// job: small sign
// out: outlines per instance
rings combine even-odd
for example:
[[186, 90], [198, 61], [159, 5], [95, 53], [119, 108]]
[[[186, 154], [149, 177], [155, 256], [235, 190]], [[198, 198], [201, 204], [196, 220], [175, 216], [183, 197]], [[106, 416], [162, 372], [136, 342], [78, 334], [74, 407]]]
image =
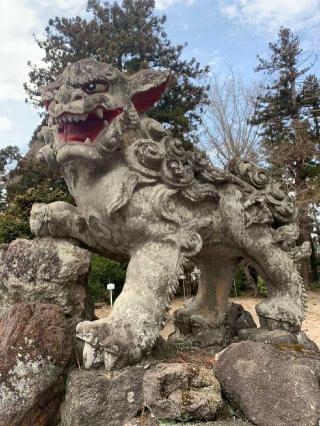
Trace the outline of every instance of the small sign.
[[115, 288], [115, 284], [111, 283], [110, 283], [108, 284], [107, 285], [107, 290], [114, 290]]

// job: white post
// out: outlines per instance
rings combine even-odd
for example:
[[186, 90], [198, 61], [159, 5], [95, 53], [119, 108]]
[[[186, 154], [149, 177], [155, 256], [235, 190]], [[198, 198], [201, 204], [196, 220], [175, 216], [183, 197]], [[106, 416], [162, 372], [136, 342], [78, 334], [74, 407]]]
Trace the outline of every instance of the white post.
[[237, 294], [236, 282], [234, 279], [234, 283], [235, 297], [237, 298], [238, 297]]
[[111, 308], [113, 305], [113, 291], [115, 288], [115, 284], [111, 283], [110, 282], [107, 286], [107, 290], [109, 290], [110, 300]]

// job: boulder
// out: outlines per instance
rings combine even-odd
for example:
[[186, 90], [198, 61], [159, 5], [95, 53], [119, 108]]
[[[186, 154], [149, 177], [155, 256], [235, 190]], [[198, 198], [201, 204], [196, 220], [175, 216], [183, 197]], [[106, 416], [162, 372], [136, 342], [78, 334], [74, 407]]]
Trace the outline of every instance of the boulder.
[[0, 317], [14, 304], [23, 302], [32, 303], [56, 304], [62, 308], [66, 316], [70, 318], [73, 328], [80, 321], [84, 319], [92, 319], [94, 314], [94, 308], [88, 297], [85, 286], [87, 282], [90, 266], [90, 253], [79, 247], [74, 242], [70, 241], [48, 238], [31, 240], [18, 239], [0, 249]]
[[289, 344], [296, 345], [300, 345], [309, 350], [314, 351], [319, 351], [318, 346], [313, 341], [309, 339], [303, 331], [301, 331], [294, 333], [284, 330], [279, 329], [277, 330], [270, 330], [262, 328], [256, 329], [246, 329], [240, 330], [238, 336], [238, 340], [242, 341], [246, 340], [276, 345], [285, 345]]
[[7, 313], [0, 321], [0, 426], [36, 426], [55, 425], [58, 421], [59, 406], [63, 397], [64, 389], [64, 374], [72, 355], [70, 332], [62, 309], [56, 305], [36, 304], [18, 304], [11, 307]]
[[[134, 419], [128, 422], [126, 422], [124, 426], [178, 426], [182, 424], [174, 421], [160, 421], [153, 418], [148, 417], [141, 419]], [[193, 423], [187, 422], [183, 422], [183, 426], [252, 426], [252, 423], [240, 420], [231, 420], [229, 421], [225, 421], [201, 422], [191, 422]]]
[[126, 369], [116, 371], [108, 373], [105, 369], [93, 370], [71, 370], [68, 376], [66, 394], [65, 400], [61, 408], [61, 426], [123, 426], [125, 422], [135, 417], [141, 409], [143, 405], [142, 386], [142, 380], [145, 370], [143, 366], [133, 366]]
[[193, 365], [194, 364], [170, 363], [161, 363], [153, 370], [148, 371], [145, 375], [143, 381], [143, 395], [145, 403], [150, 409], [153, 415], [158, 419], [166, 419], [183, 421], [194, 420], [192, 419], [206, 421], [215, 419], [218, 411], [222, 405], [222, 399], [220, 390], [220, 386], [212, 371], [207, 368]]
[[253, 423], [260, 426], [291, 426], [295, 425], [314, 426], [319, 423], [320, 415], [320, 357], [318, 352], [307, 351], [297, 347], [298, 351], [293, 351], [294, 347], [290, 344], [281, 346], [282, 351], [270, 345], [254, 342], [240, 342], [233, 344], [220, 354], [216, 367], [216, 375], [229, 402], [237, 410], [243, 413], [246, 418]]

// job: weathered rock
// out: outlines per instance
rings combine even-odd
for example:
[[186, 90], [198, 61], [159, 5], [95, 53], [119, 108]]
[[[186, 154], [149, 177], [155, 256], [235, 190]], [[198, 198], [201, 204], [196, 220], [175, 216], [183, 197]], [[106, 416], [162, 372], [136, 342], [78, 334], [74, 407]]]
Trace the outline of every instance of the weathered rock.
[[218, 411], [222, 404], [222, 399], [219, 384], [213, 373], [209, 369], [202, 367], [197, 367], [190, 364], [170, 363], [166, 364], [158, 364], [156, 369], [147, 372], [144, 377], [143, 382], [143, 394], [145, 403], [157, 419], [165, 419], [185, 421], [190, 420], [202, 420], [206, 421], [215, 419]]
[[296, 333], [292, 333], [288, 331], [282, 330], [271, 330], [271, 331], [261, 328], [256, 329], [246, 329], [240, 330], [238, 337], [241, 342], [245, 340], [250, 341], [261, 342], [261, 343], [277, 345], [286, 344], [301, 345], [305, 348], [312, 351], [319, 351], [318, 346], [313, 341], [309, 339], [303, 331]]
[[154, 417], [153, 417], [148, 413], [149, 414], [140, 416], [137, 418], [132, 419], [126, 422], [123, 426], [159, 426], [161, 422]]
[[[188, 423], [182, 423], [186, 426], [249, 426], [253, 424], [251, 423], [240, 420], [231, 420], [229, 421], [220, 421], [208, 422], [202, 423], [204, 422], [198, 423], [193, 423], [186, 422]], [[160, 421], [159, 426], [170, 426], [179, 425], [179, 423], [171, 422], [161, 422]]]
[[[126, 422], [124, 426], [178, 426], [182, 424], [174, 421], [160, 421], [153, 418], [148, 417], [146, 418], [129, 420], [131, 421]], [[183, 426], [249, 426], [253, 424], [251, 423], [240, 420], [231, 420], [229, 421], [225, 421], [201, 422], [192, 423], [188, 422], [183, 422]]]
[[6, 248], [0, 251], [0, 317], [8, 310], [12, 304], [24, 302], [29, 303], [46, 303], [61, 306], [65, 314], [71, 318], [73, 326], [81, 320], [93, 318], [93, 305], [88, 298], [85, 287], [90, 267], [90, 253], [79, 247], [73, 242], [49, 238], [32, 240], [18, 239], [14, 241]]
[[66, 397], [61, 409], [61, 426], [123, 426], [126, 421], [135, 417], [141, 408], [143, 403], [142, 390], [142, 378], [145, 372], [143, 366], [138, 366], [116, 371], [113, 373], [106, 373], [105, 370], [82, 371], [76, 370], [71, 370], [68, 376], [67, 384]]
[[269, 345], [253, 342], [240, 342], [232, 345], [221, 354], [216, 366], [216, 375], [220, 382], [223, 391], [232, 405], [246, 416], [248, 420], [259, 426], [291, 426], [296, 425], [315, 426], [320, 418], [320, 393], [319, 376], [320, 358], [317, 352], [293, 352], [289, 344], [286, 351], [280, 351]]
[[12, 307], [0, 321], [0, 426], [44, 426], [50, 424], [58, 424], [54, 420], [59, 412], [59, 406], [63, 397], [64, 387], [64, 371], [70, 360], [72, 351], [70, 333], [62, 308], [54, 305], [36, 304], [17, 304]]
[[169, 336], [169, 341], [180, 343], [178, 342], [190, 341], [194, 346], [203, 347], [211, 347], [214, 352], [218, 352], [227, 347], [232, 342], [233, 338], [237, 337], [240, 331], [247, 330], [256, 329], [256, 325], [251, 314], [244, 309], [242, 305], [234, 303], [229, 303], [225, 312], [218, 325], [214, 327], [208, 322], [204, 316], [196, 315], [192, 315], [192, 308], [190, 309], [188, 304], [183, 308], [175, 312], [174, 318], [175, 332]]

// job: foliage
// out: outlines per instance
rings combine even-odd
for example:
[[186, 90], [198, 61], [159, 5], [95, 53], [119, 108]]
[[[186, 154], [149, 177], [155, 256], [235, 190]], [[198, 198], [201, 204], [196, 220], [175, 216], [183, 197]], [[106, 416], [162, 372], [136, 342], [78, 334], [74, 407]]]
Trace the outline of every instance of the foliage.
[[88, 285], [88, 289], [95, 301], [100, 301], [106, 299], [107, 284], [111, 283], [115, 283], [114, 299], [119, 295], [123, 287], [125, 279], [127, 264], [117, 262], [94, 254], [91, 264], [91, 272]]
[[5, 201], [6, 195], [6, 185], [8, 181], [8, 166], [11, 166], [15, 162], [21, 159], [19, 148], [15, 146], [8, 146], [0, 150], [0, 200]]
[[296, 191], [299, 203], [302, 208], [318, 198], [318, 192], [313, 189], [314, 179], [319, 178], [320, 164], [318, 160], [320, 139], [319, 127], [320, 83], [316, 76], [308, 74], [311, 66], [305, 66], [305, 60], [299, 37], [286, 28], [281, 28], [278, 33], [278, 40], [274, 43], [269, 43], [270, 55], [268, 59], [258, 58], [259, 64], [255, 71], [264, 73], [271, 80], [270, 84], [262, 86], [262, 95], [257, 97], [256, 110], [252, 123], [261, 125], [261, 134], [269, 162], [280, 175], [287, 177], [287, 181], [291, 183]]
[[264, 279], [262, 277], [258, 276], [257, 284], [260, 296], [267, 297], [268, 290], [267, 289]]
[[[231, 295], [229, 296], [234, 297], [239, 296], [247, 294], [253, 290], [249, 283], [245, 273], [244, 271], [244, 267], [242, 264], [239, 268], [238, 266], [235, 277], [234, 285], [231, 291]], [[267, 295], [267, 288], [265, 282], [262, 277], [258, 275], [257, 278], [257, 285], [259, 293], [259, 296], [266, 297]]]
[[[262, 87], [262, 94], [257, 99], [255, 115], [251, 123], [261, 125], [261, 135], [267, 158], [273, 169], [291, 188], [295, 192], [300, 212], [299, 218], [300, 230], [299, 243], [312, 240], [311, 234], [313, 226], [311, 218], [311, 203], [319, 204], [320, 164], [319, 160], [320, 136], [319, 128], [320, 102], [320, 83], [318, 78], [310, 73], [311, 65], [306, 65], [307, 59], [304, 55], [299, 36], [295, 34], [288, 28], [281, 28], [278, 33], [278, 41], [269, 44], [270, 56], [266, 59], [258, 57], [259, 64], [255, 71], [263, 72], [270, 82]], [[310, 262], [308, 258], [303, 264], [304, 281], [308, 286]]]
[[47, 166], [40, 163], [32, 156], [21, 158], [16, 168], [9, 173], [9, 177], [6, 189], [6, 196], [7, 208], [0, 216], [0, 243], [9, 242], [18, 237], [31, 238], [31, 233], [29, 225], [29, 219], [31, 207], [35, 203], [50, 203], [58, 200], [72, 202], [72, 198], [68, 193], [64, 182], [61, 176], [54, 174], [48, 170]]
[[156, 107], [150, 114], [155, 119], [170, 126], [175, 136], [181, 137], [195, 131], [200, 120], [201, 106], [206, 100], [206, 90], [199, 82], [207, 73], [209, 67], [201, 68], [199, 63], [193, 58], [189, 61], [180, 59], [185, 45], [173, 46], [164, 30], [166, 15], [159, 16], [154, 14], [155, 0], [123, 0], [121, 5], [117, 2], [89, 0], [87, 10], [91, 15], [91, 19], [87, 20], [78, 16], [70, 19], [57, 17], [50, 20], [45, 32], [45, 39], [36, 39], [39, 46], [44, 52], [44, 61], [48, 67], [40, 67], [30, 64], [29, 81], [24, 86], [30, 101], [39, 106], [39, 87], [53, 80], [65, 67], [69, 63], [87, 57], [92, 57], [111, 64], [125, 72], [131, 74], [141, 69], [151, 67], [169, 68], [174, 75], [175, 79]]

